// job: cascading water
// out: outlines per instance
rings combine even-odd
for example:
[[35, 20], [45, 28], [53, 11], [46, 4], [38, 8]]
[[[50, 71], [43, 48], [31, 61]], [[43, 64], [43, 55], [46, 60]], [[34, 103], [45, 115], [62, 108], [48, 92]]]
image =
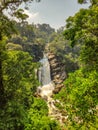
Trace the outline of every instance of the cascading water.
[[45, 54], [42, 60], [40, 60], [41, 66], [39, 69], [39, 82], [41, 82], [42, 86], [38, 87], [38, 94], [43, 98], [47, 100], [47, 104], [49, 109], [49, 116], [51, 116], [51, 118], [58, 120], [59, 120], [59, 121], [62, 125], [63, 123], [62, 119], [64, 120], [68, 118], [69, 117], [66, 117], [62, 116], [62, 112], [61, 114], [60, 112], [55, 106], [55, 102], [57, 102], [53, 99], [52, 99], [51, 95], [52, 96], [54, 88], [54, 86], [51, 80], [50, 71], [50, 65], [48, 59], [46, 55]]
[[44, 55], [43, 59], [40, 60], [41, 66], [39, 69], [39, 82], [43, 85], [37, 89], [40, 90], [40, 94], [43, 98], [45, 95], [48, 99], [50, 96], [51, 94], [52, 96], [52, 92], [54, 88], [54, 86], [51, 80], [50, 71], [50, 65], [47, 57], [44, 53]]
[[50, 69], [50, 65], [47, 57], [46, 56], [45, 54], [44, 57], [44, 58], [40, 60], [41, 65], [42, 65], [39, 70], [39, 81], [41, 82], [43, 86], [50, 83], [51, 82]]

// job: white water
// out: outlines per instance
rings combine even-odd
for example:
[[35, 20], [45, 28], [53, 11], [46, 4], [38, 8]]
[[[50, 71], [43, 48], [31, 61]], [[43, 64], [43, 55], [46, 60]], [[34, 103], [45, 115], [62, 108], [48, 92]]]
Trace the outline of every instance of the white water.
[[41, 82], [42, 86], [37, 89], [40, 91], [40, 94], [42, 97], [47, 96], [48, 99], [52, 94], [53, 89], [54, 91], [54, 86], [51, 80], [50, 69], [50, 65], [47, 57], [46, 56], [45, 54], [42, 60], [40, 60], [41, 66], [39, 69], [39, 81]]
[[59, 121], [62, 125], [63, 123], [62, 119], [65, 120], [69, 117], [62, 116], [62, 112], [61, 114], [58, 109], [55, 107], [55, 102], [57, 102], [53, 99], [52, 99], [51, 95], [52, 96], [54, 88], [54, 86], [51, 80], [50, 69], [50, 65], [47, 57], [46, 56], [45, 54], [44, 57], [41, 61], [40, 59], [41, 66], [42, 65], [39, 70], [39, 81], [41, 82], [42, 86], [38, 87], [38, 93], [40, 96], [46, 100], [47, 100], [47, 104], [49, 109], [49, 113], [48, 111], [49, 116], [51, 116], [51, 118], [58, 120], [59, 120]]
[[43, 86], [50, 83], [51, 82], [50, 71], [50, 67], [48, 59], [45, 54], [44, 57], [44, 58], [40, 60], [41, 66], [39, 72], [39, 80], [42, 84]]

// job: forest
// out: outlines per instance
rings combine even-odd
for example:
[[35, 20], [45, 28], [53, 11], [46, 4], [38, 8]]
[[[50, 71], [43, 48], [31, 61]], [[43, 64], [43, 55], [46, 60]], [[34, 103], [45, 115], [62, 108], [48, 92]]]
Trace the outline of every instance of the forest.
[[[26, 4], [25, 8], [28, 9], [28, 4], [35, 2], [32, 0], [0, 0], [0, 130], [97, 130], [98, 128], [98, 0], [90, 0], [91, 4], [88, 9], [80, 9], [74, 16], [70, 16], [66, 21], [66, 27], [60, 27], [57, 31], [48, 24], [47, 23], [41, 24], [29, 24], [27, 21], [28, 15], [23, 12], [25, 11], [21, 8], [17, 8], [23, 3]], [[47, 53], [51, 53], [57, 57], [64, 72], [66, 72], [66, 77], [63, 81], [63, 87], [57, 92], [52, 95], [52, 98], [58, 111], [65, 117], [61, 122], [56, 118], [52, 118], [49, 115], [49, 108], [46, 100], [37, 95], [36, 94], [38, 88], [41, 84], [38, 78], [38, 70], [41, 65], [39, 61], [43, 58], [43, 52]], [[89, 0], [78, 0], [77, 2], [81, 4], [85, 3]], [[6, 15], [5, 10], [7, 10], [10, 16]], [[36, 2], [41, 2], [41, 0], [36, 0]]]

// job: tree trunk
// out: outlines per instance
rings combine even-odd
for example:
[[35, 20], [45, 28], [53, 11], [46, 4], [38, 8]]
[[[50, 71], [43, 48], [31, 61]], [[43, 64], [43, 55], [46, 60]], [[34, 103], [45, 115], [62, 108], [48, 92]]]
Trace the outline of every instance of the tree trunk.
[[[2, 66], [2, 47], [0, 50], [0, 108], [4, 106], [5, 102], [4, 88], [3, 83], [3, 79]], [[2, 37], [0, 37], [0, 42], [2, 39]]]
[[0, 60], [0, 94], [3, 94], [4, 92], [3, 83], [2, 70], [2, 62]]
[[[0, 58], [0, 107], [4, 106], [2, 105], [5, 104], [4, 101], [5, 100], [4, 95], [4, 89], [3, 82], [2, 69], [2, 62]], [[0, 54], [0, 56], [1, 56], [1, 55]]]

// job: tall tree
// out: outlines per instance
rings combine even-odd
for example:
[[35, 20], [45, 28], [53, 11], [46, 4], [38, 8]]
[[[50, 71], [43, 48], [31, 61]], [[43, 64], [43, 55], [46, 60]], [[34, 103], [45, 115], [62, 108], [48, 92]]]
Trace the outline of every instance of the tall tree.
[[72, 74], [69, 75], [69, 77], [65, 83], [66, 85], [66, 89], [65, 94], [67, 95], [65, 98], [66, 102], [66, 109], [69, 114], [69, 117], [71, 120], [73, 127], [77, 129], [88, 129], [86, 130], [93, 129], [98, 129], [98, 124], [97, 126], [98, 120], [98, 112], [96, 106], [97, 108], [98, 100], [98, 54], [98, 8], [97, 4], [92, 4], [92, 6], [88, 9], [81, 9], [75, 16], [67, 18], [67, 23], [66, 28], [67, 28], [64, 33], [66, 39], [70, 41], [71, 45], [73, 46], [76, 44], [81, 44], [80, 60], [81, 62], [81, 69]]
[[[6, 130], [10, 129], [17, 130], [22, 130], [24, 129], [25, 121], [26, 123], [28, 119], [27, 115], [27, 111], [30, 107], [33, 102], [33, 93], [35, 92], [37, 85], [38, 87], [38, 82], [35, 75], [35, 70], [37, 66], [37, 64], [32, 62], [32, 57], [27, 53], [22, 51], [12, 50], [8, 50], [6, 53], [7, 56], [6, 57], [4, 61], [2, 62], [3, 78], [4, 93], [0, 102], [0, 130]], [[5, 100], [7, 102], [4, 102], [4, 98]]]
[[[28, 3], [29, 1], [29, 3], [33, 1], [34, 0], [0, 0], [0, 11], [1, 13], [4, 9], [9, 8], [12, 10], [16, 10], [18, 6], [24, 2], [24, 3]], [[40, 2], [40, 0], [35, 0], [38, 2]]]
[[[5, 36], [9, 36], [7, 37], [11, 36], [11, 33], [14, 32], [15, 32], [14, 23], [14, 21], [11, 21], [8, 17], [4, 15], [4, 9], [10, 9], [11, 15], [13, 15], [17, 17], [17, 18], [21, 18], [23, 23], [23, 20], [27, 18], [27, 15], [23, 14], [23, 10], [17, 10], [17, 9], [21, 3], [22, 5], [23, 1], [25, 3], [34, 1], [32, 0], [0, 0], [0, 45], [1, 43], [0, 52], [0, 97], [1, 95], [0, 99], [4, 93], [3, 78], [2, 73], [3, 75], [2, 64], [2, 63], [5, 58], [4, 54], [6, 50], [4, 50], [5, 46], [5, 42], [2, 41], [4, 41], [3, 38]], [[39, 3], [39, 0], [38, 1]]]
[[70, 40], [72, 46], [74, 46], [76, 44], [80, 44], [82, 45], [81, 58], [81, 59], [84, 63], [90, 70], [90, 68], [93, 69], [97, 69], [98, 67], [98, 59], [97, 61], [98, 51], [98, 22], [97, 23], [98, 16], [97, 11], [98, 13], [98, 6], [96, 5], [93, 6], [89, 9], [81, 9], [79, 13], [78, 13], [73, 17], [69, 17], [67, 21], [67, 27], [66, 25], [67, 29], [65, 31], [65, 38], [68, 40]]
[[[90, 3], [93, 5], [98, 3], [98, 1], [96, 0], [89, 0]], [[78, 2], [81, 4], [86, 3], [89, 1], [88, 0], [78, 0]]]

